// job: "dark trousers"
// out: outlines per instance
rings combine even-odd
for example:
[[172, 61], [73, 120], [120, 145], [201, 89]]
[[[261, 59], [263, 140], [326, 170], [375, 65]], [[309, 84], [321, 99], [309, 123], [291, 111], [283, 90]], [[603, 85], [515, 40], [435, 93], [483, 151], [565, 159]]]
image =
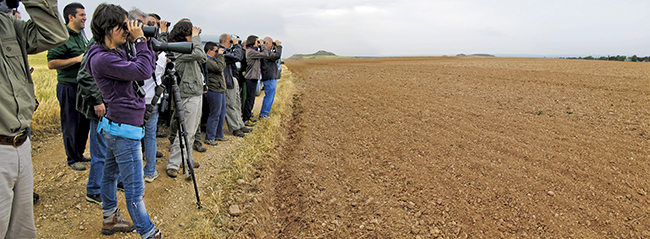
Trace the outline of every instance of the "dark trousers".
[[77, 86], [58, 83], [57, 86], [57, 98], [59, 102], [62, 134], [68, 165], [81, 161], [84, 153], [89, 133], [90, 121], [84, 116], [76, 110], [75, 106], [76, 102]]
[[258, 80], [256, 80], [246, 79], [246, 98], [244, 107], [242, 112], [243, 116], [243, 121], [246, 121], [252, 118], [252, 110], [254, 106], [256, 96], [255, 96], [257, 85]]

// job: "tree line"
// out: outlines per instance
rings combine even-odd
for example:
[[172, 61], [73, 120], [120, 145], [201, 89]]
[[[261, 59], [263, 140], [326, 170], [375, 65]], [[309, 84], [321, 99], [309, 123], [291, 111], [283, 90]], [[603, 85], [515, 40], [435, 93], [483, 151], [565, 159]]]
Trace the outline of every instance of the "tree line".
[[614, 56], [602, 56], [597, 58], [592, 56], [582, 57], [562, 57], [559, 59], [576, 59], [595, 60], [616, 61], [621, 61], [642, 62], [650, 62], [650, 56], [640, 57], [636, 55], [629, 57], [622, 55], [618, 55]]

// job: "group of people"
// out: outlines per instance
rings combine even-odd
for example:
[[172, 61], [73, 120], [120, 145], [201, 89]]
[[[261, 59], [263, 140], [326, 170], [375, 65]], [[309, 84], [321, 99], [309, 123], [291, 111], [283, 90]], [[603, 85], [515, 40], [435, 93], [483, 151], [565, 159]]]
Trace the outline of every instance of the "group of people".
[[[180, 108], [183, 112], [188, 142], [194, 142], [194, 150], [198, 147], [203, 102], [207, 102], [209, 111], [207, 118], [204, 144], [217, 145], [219, 141], [227, 141], [223, 129], [225, 123], [234, 136], [244, 137], [256, 123], [252, 111], [258, 82], [263, 82], [265, 94], [259, 119], [270, 118], [277, 81], [281, 73], [280, 63], [282, 44], [268, 37], [261, 39], [251, 34], [243, 43], [234, 35], [222, 34], [217, 42], [201, 42], [201, 30], [188, 19], [180, 19], [169, 32], [169, 24], [154, 13], [147, 14], [136, 8], [128, 12], [118, 5], [103, 3], [97, 6], [90, 24], [93, 37], [89, 40], [84, 33], [86, 18], [84, 6], [79, 3], [66, 4], [61, 17], [56, 0], [22, 0], [25, 8], [32, 18], [26, 22], [19, 19], [12, 13], [0, 13], [0, 26], [8, 31], [0, 41], [4, 70], [0, 75], [0, 147], [0, 237], [15, 238], [36, 238], [33, 214], [33, 176], [29, 127], [33, 113], [38, 108], [26, 55], [48, 50], [48, 68], [57, 70], [57, 96], [61, 110], [61, 127], [68, 167], [77, 170], [86, 170], [85, 162], [90, 162], [86, 195], [86, 201], [102, 204], [103, 224], [101, 233], [129, 232], [135, 230], [144, 238], [162, 238], [161, 231], [151, 222], [143, 200], [145, 182], [153, 182], [159, 175], [156, 165], [156, 156], [163, 157], [157, 149], [156, 138], [160, 106], [159, 95], [162, 89], [170, 90], [171, 84], [162, 80], [171, 61], [179, 80]], [[183, 163], [181, 154], [192, 163], [192, 152], [180, 150], [180, 137], [172, 136], [178, 129], [178, 123], [171, 119], [170, 127], [172, 143], [165, 173], [174, 179]], [[193, 42], [191, 53], [158, 52], [153, 49], [152, 37], [162, 42]], [[117, 205], [116, 190], [124, 190], [127, 206], [132, 222], [122, 218]], [[154, 36], [145, 36], [143, 29], [144, 24], [157, 27], [160, 32]], [[83, 156], [88, 138], [90, 142], [90, 158]], [[9, 8], [16, 8], [17, 0], [7, 0]], [[199, 162], [189, 164], [199, 168]]]

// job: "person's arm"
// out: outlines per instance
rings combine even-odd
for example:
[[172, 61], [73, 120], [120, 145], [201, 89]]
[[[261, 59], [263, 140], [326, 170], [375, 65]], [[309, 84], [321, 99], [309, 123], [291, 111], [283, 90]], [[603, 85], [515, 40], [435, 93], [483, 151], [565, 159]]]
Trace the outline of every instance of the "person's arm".
[[226, 62], [230, 62], [232, 63], [237, 62], [242, 60], [243, 53], [242, 48], [240, 44], [234, 44], [232, 50], [231, 50], [225, 53], [224, 54], [224, 55]]
[[[85, 66], [87, 63], [87, 58], [84, 54], [79, 71], [77, 75], [77, 80], [79, 87], [81, 90], [80, 94], [89, 102], [92, 102], [92, 105], [96, 107], [103, 104], [103, 98], [100, 90], [91, 74], [86, 70]], [[102, 117], [105, 112], [105, 108], [103, 113], [100, 111], [99, 113], [96, 108], [96, 113], [98, 117]], [[94, 40], [89, 41], [89, 48], [94, 44]]]
[[282, 51], [282, 47], [281, 45], [277, 45], [276, 47], [276, 51], [274, 52], [270, 52], [268, 57], [266, 58], [269, 60], [273, 61], [277, 60], [281, 58]]
[[267, 58], [269, 55], [269, 50], [263, 45], [260, 46], [262, 50], [261, 52], [256, 51], [251, 49], [246, 51], [246, 58], [249, 59], [258, 59]]
[[84, 54], [79, 55], [79, 56], [67, 59], [53, 59], [49, 61], [48, 62], [48, 68], [51, 69], [63, 69], [69, 67], [78, 63], [81, 63], [84, 56]]
[[203, 49], [203, 45], [199, 36], [193, 36], [192, 39], [193, 45], [193, 49], [191, 54], [181, 54], [176, 58], [176, 62], [179, 63], [190, 62], [195, 61], [201, 64], [205, 63], [207, 59], [206, 53], [205, 53]]
[[221, 74], [224, 70], [226, 65], [223, 54], [216, 54], [214, 58], [208, 59], [207, 63], [208, 72]]
[[134, 61], [125, 60], [117, 54], [105, 54], [100, 57], [95, 56], [91, 59], [90, 64], [93, 75], [98, 76], [98, 75], [115, 80], [128, 81], [142, 81], [151, 78], [154, 67], [154, 53], [148, 47], [146, 42], [136, 43], [137, 55]]
[[68, 32], [58, 12], [57, 0], [23, 0], [22, 2], [31, 19], [26, 21], [17, 20], [14, 22], [18, 39], [24, 39], [27, 53], [30, 54], [34, 54], [51, 49], [65, 43], [69, 37]]

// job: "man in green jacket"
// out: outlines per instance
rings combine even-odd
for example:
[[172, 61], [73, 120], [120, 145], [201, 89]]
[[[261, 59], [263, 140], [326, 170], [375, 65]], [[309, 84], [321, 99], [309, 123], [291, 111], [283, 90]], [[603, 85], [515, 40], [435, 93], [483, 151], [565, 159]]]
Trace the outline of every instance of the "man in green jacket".
[[80, 162], [88, 162], [91, 158], [84, 158], [83, 154], [85, 150], [89, 132], [89, 126], [90, 122], [77, 111], [75, 107], [76, 103], [77, 87], [77, 76], [84, 53], [86, 51], [88, 42], [83, 33], [86, 17], [84, 7], [79, 3], [74, 2], [65, 6], [63, 15], [67, 25], [67, 29], [70, 36], [66, 43], [49, 51], [47, 55], [48, 61], [48, 69], [57, 69], [57, 78], [58, 82], [56, 90], [60, 108], [60, 116], [63, 142], [67, 158], [67, 163], [72, 169], [81, 171], [87, 168]]
[[[29, 138], [29, 128], [35, 107], [34, 85], [29, 71], [28, 54], [35, 54], [55, 47], [64, 43], [68, 39], [68, 34], [58, 13], [57, 0], [22, 0], [23, 4], [31, 19], [27, 21], [23, 21], [5, 13], [0, 13], [0, 27], [2, 34], [0, 41], [0, 58], [2, 56], [0, 76], [0, 238], [37, 238], [33, 212], [33, 168], [31, 158], [31, 144]], [[10, 8], [16, 8], [19, 3], [15, 0], [6, 3]]]

